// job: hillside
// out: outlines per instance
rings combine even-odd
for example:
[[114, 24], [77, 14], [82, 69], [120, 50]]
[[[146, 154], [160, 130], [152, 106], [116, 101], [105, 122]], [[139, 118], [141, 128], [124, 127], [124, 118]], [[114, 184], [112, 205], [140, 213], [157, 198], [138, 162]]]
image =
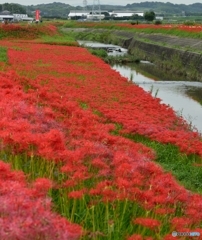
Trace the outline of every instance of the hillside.
[[[127, 11], [145, 11], [152, 10], [156, 12], [169, 15], [172, 14], [182, 14], [183, 11], [184, 13], [188, 15], [193, 14], [193, 15], [198, 14], [196, 15], [201, 14], [202, 10], [202, 3], [196, 3], [188, 5], [182, 4], [174, 4], [167, 2], [168, 3], [156, 2], [141, 2], [143, 3], [138, 3], [128, 4], [124, 6], [116, 5], [102, 5], [101, 3], [101, 9], [104, 10], [111, 11], [116, 10]], [[28, 11], [32, 11], [36, 9], [40, 9], [42, 13], [42, 15], [47, 16], [67, 16], [70, 10], [82, 10], [82, 0], [81, 2], [81, 6], [74, 7], [67, 4], [56, 2], [49, 4], [42, 4], [33, 6], [26, 6], [26, 7]], [[93, 6], [88, 4], [87, 9], [91, 10]]]
[[[202, 9], [202, 3], [196, 3], [187, 5], [185, 4], [174, 4], [167, 2], [168, 3], [156, 2], [148, 2], [128, 4], [124, 6], [116, 5], [101, 5], [101, 10], [106, 11], [141, 11], [146, 12], [144, 11], [152, 10], [158, 14], [171, 15], [193, 15], [197, 16], [201, 15]], [[75, 10], [83, 10], [82, 4], [81, 0], [81, 6], [74, 7], [68, 4], [57, 2], [46, 4], [31, 5], [25, 6], [18, 5], [19, 9], [18, 10], [19, 13], [24, 13], [25, 10], [29, 16], [33, 15], [33, 13], [36, 9], [40, 9], [42, 17], [52, 17], [52, 18], [56, 17], [67, 18], [70, 11]], [[10, 4], [6, 3], [7, 4], [0, 4], [0, 9], [8, 10], [12, 12], [13, 9], [16, 9], [16, 5]], [[87, 8], [90, 12], [94, 6], [88, 5]]]

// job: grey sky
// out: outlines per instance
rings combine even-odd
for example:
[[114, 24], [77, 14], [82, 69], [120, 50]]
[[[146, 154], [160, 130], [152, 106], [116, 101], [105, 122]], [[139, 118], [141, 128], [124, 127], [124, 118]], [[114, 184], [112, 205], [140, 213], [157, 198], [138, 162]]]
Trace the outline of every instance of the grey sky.
[[[65, 3], [74, 6], [83, 6], [83, 0], [42, 0], [6, 0], [4, 1], [0, 0], [0, 4], [5, 3], [18, 3], [24, 5], [30, 5], [45, 4], [49, 3], [58, 2]], [[115, 5], [122, 5], [124, 6], [128, 4], [144, 2], [148, 1], [149, 2], [155, 2], [155, 0], [149, 0], [143, 1], [145, 0], [140, 1], [136, 0], [100, 0], [100, 5], [104, 4]], [[185, 5], [196, 3], [200, 1], [198, 0], [160, 0], [156, 0], [156, 2], [165, 2], [163, 3], [169, 2], [175, 4], [187, 4]], [[97, 3], [97, 0], [87, 0], [87, 5], [93, 5], [93, 2], [96, 1]]]

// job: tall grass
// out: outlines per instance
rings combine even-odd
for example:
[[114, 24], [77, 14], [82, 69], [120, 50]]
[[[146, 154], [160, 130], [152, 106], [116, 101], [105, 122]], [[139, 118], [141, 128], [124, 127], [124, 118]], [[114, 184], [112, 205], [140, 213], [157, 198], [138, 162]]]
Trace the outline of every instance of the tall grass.
[[193, 154], [191, 155], [187, 155], [180, 152], [178, 147], [171, 144], [163, 144], [156, 141], [153, 141], [146, 137], [142, 135], [136, 134], [126, 134], [122, 135], [121, 132], [122, 126], [116, 123], [116, 130], [112, 132], [112, 134], [121, 135], [135, 142], [140, 142], [147, 146], [151, 148], [156, 152], [157, 156], [155, 160], [158, 163], [167, 171], [172, 173], [179, 182], [183, 186], [191, 191], [202, 194], [202, 168], [199, 166], [202, 166], [202, 159], [198, 156]]
[[[54, 187], [49, 190], [49, 195], [52, 199], [53, 203], [53, 210], [65, 217], [72, 222], [80, 224], [85, 230], [82, 239], [86, 240], [90, 239], [103, 240], [107, 239], [112, 240], [120, 240], [125, 239], [134, 233], [147, 237], [152, 237], [157, 240], [161, 240], [163, 236], [170, 233], [170, 220], [174, 217], [182, 217], [183, 215], [180, 204], [175, 206], [175, 211], [170, 214], [162, 215], [158, 213], [159, 206], [157, 206], [153, 209], [145, 209], [136, 201], [128, 199], [103, 200], [103, 198], [98, 194], [93, 196], [82, 190], [90, 188], [97, 183], [96, 181], [88, 180], [75, 187], [62, 187], [61, 183], [67, 180], [67, 176], [63, 175], [60, 171], [61, 164], [35, 156], [29, 156], [25, 153], [14, 155], [9, 152], [1, 151], [0, 156], [4, 161], [10, 163], [13, 169], [18, 170], [22, 170], [26, 173], [27, 179], [30, 184], [36, 179], [45, 177], [54, 181]], [[134, 219], [142, 218], [151, 219], [162, 225], [161, 227], [155, 226], [146, 228], [135, 223]], [[167, 151], [159, 149], [162, 156], [158, 158], [162, 160], [166, 155]], [[107, 190], [113, 191], [111, 187], [107, 189], [107, 185], [104, 190], [107, 195]], [[175, 152], [174, 148], [170, 145], [169, 151]], [[90, 171], [96, 171], [96, 169], [92, 169], [92, 166], [88, 166]], [[130, 136], [131, 140], [135, 138]], [[141, 140], [139, 136], [138, 141]], [[169, 156], [165, 157], [168, 159]]]
[[41, 41], [47, 44], [58, 45], [76, 46], [78, 46], [78, 44], [75, 40], [74, 36], [66, 34], [67, 33], [60, 33], [60, 34], [53, 36], [45, 35], [40, 38], [40, 42]]
[[6, 63], [8, 59], [7, 56], [7, 48], [5, 47], [0, 46], [0, 62], [5, 62]]
[[[202, 32], [199, 30], [197, 31], [191, 28], [189, 30], [187, 23], [185, 22], [180, 25], [175, 23], [176, 24], [163, 24], [156, 26], [158, 25], [152, 24], [147, 24], [141, 23], [137, 25], [132, 25], [129, 23], [117, 22], [119, 21], [113, 22], [108, 23], [110, 22], [93, 23], [86, 22], [80, 23], [73, 21], [71, 21], [64, 24], [63, 27], [72, 28], [94, 28], [109, 30], [123, 30], [131, 32], [135, 32], [140, 33], [140, 32], [149, 34], [154, 33], [164, 34], [177, 36], [181, 37], [196, 38], [201, 38], [202, 36]], [[189, 27], [195, 27], [199, 26], [200, 28], [200, 25], [195, 24]]]

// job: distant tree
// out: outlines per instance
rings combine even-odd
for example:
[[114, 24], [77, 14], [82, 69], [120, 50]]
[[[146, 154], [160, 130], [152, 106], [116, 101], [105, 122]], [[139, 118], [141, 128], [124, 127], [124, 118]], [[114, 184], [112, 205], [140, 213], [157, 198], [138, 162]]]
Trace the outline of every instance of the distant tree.
[[155, 13], [152, 11], [146, 11], [144, 14], [144, 19], [147, 21], [153, 21], [155, 18]]
[[8, 12], [13, 13], [26, 14], [26, 9], [22, 6], [18, 4], [12, 4], [14, 3], [8, 4], [10, 3], [3, 3], [5, 4], [0, 4], [0, 11], [3, 10], [1, 11], [5, 10], [10, 11]]
[[145, 19], [144, 18], [144, 17], [137, 14], [133, 14], [130, 18], [131, 19], [129, 20], [136, 21], [137, 24], [140, 19], [140, 21]]

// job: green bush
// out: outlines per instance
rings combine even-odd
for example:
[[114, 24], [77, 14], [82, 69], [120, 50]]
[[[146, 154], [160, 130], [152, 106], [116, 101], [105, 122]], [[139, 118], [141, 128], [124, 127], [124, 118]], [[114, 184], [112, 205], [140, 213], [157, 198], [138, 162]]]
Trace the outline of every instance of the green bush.
[[183, 24], [187, 26], [194, 26], [195, 25], [195, 21], [185, 21]]
[[95, 55], [101, 58], [104, 58], [108, 56], [107, 52], [103, 49], [90, 49], [89, 51], [94, 55]]
[[162, 23], [162, 21], [160, 20], [155, 20], [154, 24], [157, 25], [161, 25]]

